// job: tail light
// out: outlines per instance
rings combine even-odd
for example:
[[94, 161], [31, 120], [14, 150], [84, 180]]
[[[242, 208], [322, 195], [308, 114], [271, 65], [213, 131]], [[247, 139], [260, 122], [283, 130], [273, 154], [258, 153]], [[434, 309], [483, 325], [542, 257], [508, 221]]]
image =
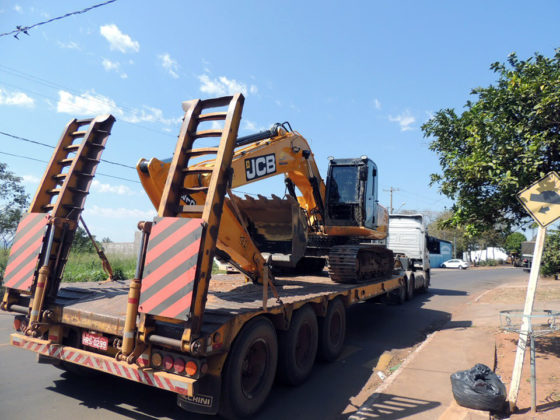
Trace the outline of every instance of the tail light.
[[193, 376], [197, 374], [198, 368], [197, 364], [193, 361], [188, 361], [186, 364], [185, 368], [186, 374], [189, 376]]
[[176, 358], [174, 363], [173, 368], [176, 373], [182, 373], [185, 369], [185, 361], [181, 358]]
[[163, 359], [161, 354], [156, 352], [154, 352], [151, 357], [151, 363], [153, 367], [160, 368], [163, 364]]
[[174, 360], [172, 356], [168, 355], [166, 355], [163, 359], [163, 365], [164, 369], [168, 370], [172, 370], [174, 365]]

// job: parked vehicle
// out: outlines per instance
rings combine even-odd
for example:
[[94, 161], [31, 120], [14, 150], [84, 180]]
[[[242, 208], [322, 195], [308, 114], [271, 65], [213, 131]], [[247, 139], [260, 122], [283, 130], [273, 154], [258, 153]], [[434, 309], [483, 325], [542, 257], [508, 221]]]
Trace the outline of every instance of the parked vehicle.
[[426, 290], [430, 282], [430, 260], [429, 256], [427, 231], [422, 214], [391, 214], [389, 217], [389, 228], [387, 242], [387, 248], [393, 251], [396, 256], [404, 255], [409, 261], [409, 267], [407, 267], [407, 276], [414, 279], [415, 284], [424, 285]]
[[443, 268], [449, 268], [466, 269], [470, 266], [469, 265], [468, 263], [460, 259], [450, 259], [452, 260], [448, 260], [441, 264], [442, 269]]

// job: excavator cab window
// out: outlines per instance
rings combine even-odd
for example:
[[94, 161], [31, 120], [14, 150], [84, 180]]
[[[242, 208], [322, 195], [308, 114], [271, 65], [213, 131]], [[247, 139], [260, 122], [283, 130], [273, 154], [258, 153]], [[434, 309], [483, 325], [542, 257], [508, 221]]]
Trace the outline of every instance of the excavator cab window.
[[358, 167], [354, 166], [336, 166], [332, 168], [331, 175], [329, 193], [329, 204], [353, 204], [358, 202]]
[[363, 191], [366, 181], [364, 178], [365, 173], [363, 169], [364, 163], [358, 159], [332, 159], [330, 163], [327, 181], [327, 196], [326, 221], [328, 225], [335, 226], [363, 226], [364, 220]]
[[361, 158], [359, 159], [331, 159], [327, 178], [326, 217], [326, 223], [331, 226], [363, 226], [374, 229], [377, 200], [376, 166], [370, 159]]

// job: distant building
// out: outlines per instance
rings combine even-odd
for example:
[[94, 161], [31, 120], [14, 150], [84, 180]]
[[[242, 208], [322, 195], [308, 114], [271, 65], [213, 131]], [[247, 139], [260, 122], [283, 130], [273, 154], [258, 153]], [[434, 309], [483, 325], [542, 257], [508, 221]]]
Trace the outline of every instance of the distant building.
[[428, 246], [430, 263], [430, 267], [434, 268], [438, 268], [444, 262], [452, 258], [453, 246], [451, 242], [439, 239], [434, 237], [428, 236]]
[[507, 253], [501, 248], [493, 247], [489, 247], [481, 250], [476, 250], [463, 253], [463, 259], [466, 261], [476, 261], [497, 260], [501, 260], [505, 261], [508, 257]]

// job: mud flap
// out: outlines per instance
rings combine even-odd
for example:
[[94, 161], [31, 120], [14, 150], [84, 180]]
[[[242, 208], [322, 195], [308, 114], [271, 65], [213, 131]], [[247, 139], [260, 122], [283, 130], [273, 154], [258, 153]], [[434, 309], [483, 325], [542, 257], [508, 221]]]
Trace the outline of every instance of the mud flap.
[[221, 376], [206, 375], [198, 380], [193, 384], [193, 396], [177, 395], [177, 405], [184, 410], [195, 413], [215, 415], [218, 413], [219, 409], [221, 382]]

